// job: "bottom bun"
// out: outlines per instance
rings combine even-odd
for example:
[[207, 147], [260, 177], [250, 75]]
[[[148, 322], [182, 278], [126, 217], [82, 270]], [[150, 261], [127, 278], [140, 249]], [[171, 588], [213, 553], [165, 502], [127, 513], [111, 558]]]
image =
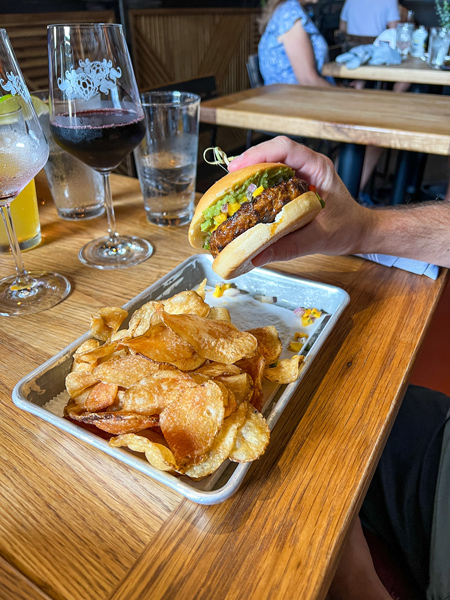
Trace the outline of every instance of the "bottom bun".
[[250, 228], [227, 245], [218, 255], [213, 262], [212, 267], [215, 272], [225, 280], [232, 279], [253, 269], [252, 259], [270, 245], [285, 235], [306, 225], [315, 218], [322, 208], [321, 203], [315, 192], [309, 191], [286, 204], [277, 216], [275, 221], [271, 223], [260, 223]]

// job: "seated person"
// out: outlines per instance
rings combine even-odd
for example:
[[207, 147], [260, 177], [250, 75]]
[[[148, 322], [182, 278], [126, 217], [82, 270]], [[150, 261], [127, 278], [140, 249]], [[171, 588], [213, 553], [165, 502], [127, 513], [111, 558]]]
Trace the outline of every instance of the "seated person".
[[[361, 509], [359, 516], [366, 530], [371, 531], [386, 544], [404, 565], [405, 572], [410, 576], [419, 597], [431, 600], [447, 600], [450, 596], [450, 396], [421, 387], [409, 386]], [[373, 209], [362, 207], [354, 201], [337, 175], [330, 160], [285, 137], [278, 137], [248, 150], [230, 163], [229, 172], [260, 162], [283, 162], [295, 169], [297, 175], [312, 183], [325, 202], [325, 209], [308, 225], [283, 237], [267, 248], [251, 262], [256, 266], [317, 253], [340, 255], [359, 253], [380, 253], [425, 261], [449, 268], [450, 206], [449, 202], [421, 203], [408, 206]], [[341, 559], [329, 592], [329, 600], [391, 600], [391, 596], [376, 572], [360, 521], [356, 519], [342, 550]]]
[[[260, 24], [262, 36], [258, 48], [258, 52], [261, 74], [266, 85], [277, 83], [285, 83], [329, 87], [332, 83], [332, 79], [328, 80], [320, 75], [323, 65], [328, 59], [328, 47], [326, 41], [308, 15], [303, 7], [307, 0], [269, 0], [264, 9]], [[318, 0], [309, 0], [309, 4], [318, 2]]]
[[350, 42], [354, 45], [373, 43], [376, 37], [382, 33], [386, 28], [395, 28], [400, 21], [400, 14], [397, 0], [346, 0], [340, 15], [340, 30], [346, 33]]

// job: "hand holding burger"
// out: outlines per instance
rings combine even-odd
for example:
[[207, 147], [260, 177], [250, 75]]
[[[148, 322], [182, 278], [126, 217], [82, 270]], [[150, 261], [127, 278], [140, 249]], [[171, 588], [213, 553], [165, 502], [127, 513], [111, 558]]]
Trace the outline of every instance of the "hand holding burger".
[[224, 279], [230, 279], [253, 269], [252, 259], [267, 247], [283, 236], [302, 227], [314, 219], [322, 209], [324, 204], [316, 192], [314, 186], [295, 176], [294, 170], [283, 163], [273, 162], [266, 162], [250, 165], [229, 174], [219, 180], [204, 194], [197, 207], [189, 229], [189, 241], [193, 247], [209, 249], [214, 258], [213, 269]]

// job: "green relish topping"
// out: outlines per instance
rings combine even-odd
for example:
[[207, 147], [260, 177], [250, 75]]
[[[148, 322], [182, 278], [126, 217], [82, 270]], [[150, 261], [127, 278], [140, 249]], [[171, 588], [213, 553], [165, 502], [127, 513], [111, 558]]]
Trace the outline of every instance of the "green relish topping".
[[262, 171], [258, 172], [244, 182], [244, 184], [238, 185], [226, 191], [225, 195], [221, 197], [218, 201], [203, 212], [204, 221], [201, 225], [201, 232], [208, 232], [203, 248], [209, 249], [210, 230], [214, 225], [214, 217], [220, 214], [222, 207], [226, 204], [240, 203], [240, 205], [248, 201], [247, 192], [250, 185], [254, 184], [257, 188], [262, 186], [266, 189], [275, 185], [283, 181], [287, 181], [294, 176], [294, 170], [285, 166], [275, 167]]

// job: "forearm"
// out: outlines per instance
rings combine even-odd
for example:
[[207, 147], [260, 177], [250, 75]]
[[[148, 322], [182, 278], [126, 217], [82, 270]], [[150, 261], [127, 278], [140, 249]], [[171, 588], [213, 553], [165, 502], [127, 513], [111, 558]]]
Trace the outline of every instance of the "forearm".
[[416, 259], [450, 268], [450, 202], [440, 202], [436, 203], [424, 203], [412, 206], [403, 206], [392, 208], [368, 209], [366, 226], [362, 228], [364, 232], [357, 241], [358, 247], [357, 253], [379, 253]]
[[322, 77], [315, 71], [309, 73], [301, 72], [296, 74], [297, 79], [300, 85], [322, 87], [331, 87], [331, 84], [327, 80]]

